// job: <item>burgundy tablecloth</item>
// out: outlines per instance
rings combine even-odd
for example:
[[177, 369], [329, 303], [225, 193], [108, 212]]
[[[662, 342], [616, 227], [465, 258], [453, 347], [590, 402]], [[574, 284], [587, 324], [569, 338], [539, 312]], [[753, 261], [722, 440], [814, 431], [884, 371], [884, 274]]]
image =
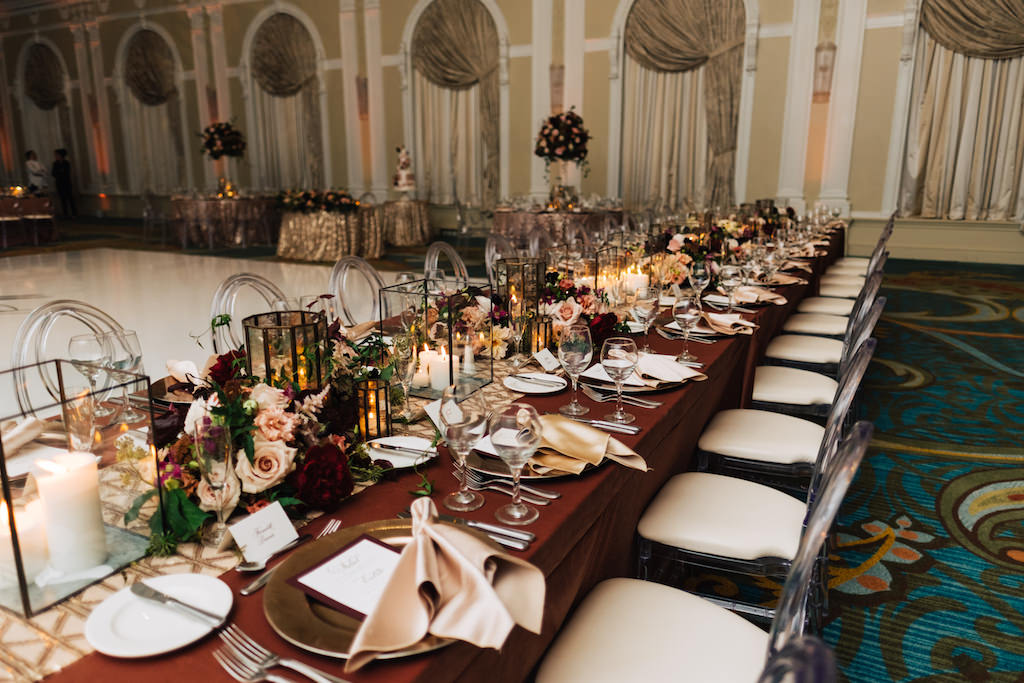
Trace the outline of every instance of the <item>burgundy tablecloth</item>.
[[[753, 336], [736, 336], [711, 345], [693, 344], [691, 349], [705, 365], [708, 380], [656, 396], [665, 403], [656, 410], [631, 409], [643, 431], [636, 437], [617, 437], [645, 457], [651, 469], [646, 474], [610, 463], [588, 474], [543, 484], [564, 494], [559, 500], [540, 510], [540, 519], [529, 527], [539, 538], [523, 555], [541, 569], [547, 577], [547, 597], [542, 635], [534, 635], [517, 627], [500, 653], [460, 643], [430, 654], [398, 660], [374, 662], [355, 674], [343, 676], [343, 662], [309, 654], [291, 645], [275, 634], [264, 619], [261, 594], [242, 598], [236, 591], [249, 579], [230, 571], [222, 577], [236, 592], [232, 621], [274, 651], [311, 663], [355, 683], [366, 681], [487, 681], [518, 681], [527, 678], [574, 605], [598, 582], [611, 577], [633, 575], [635, 566], [634, 531], [644, 508], [667, 479], [689, 467], [696, 440], [710, 417], [720, 409], [738, 405], [749, 392], [749, 376], [769, 337], [780, 327], [785, 316], [804, 295], [814, 291], [816, 278], [826, 263], [842, 253], [842, 237], [834, 237], [828, 256], [818, 258], [811, 284], [779, 288], [790, 300], [787, 305], [760, 308], [754, 318], [761, 326]], [[221, 643], [214, 635], [178, 653], [141, 660], [120, 660], [92, 653], [49, 679], [56, 681], [148, 681], [229, 680], [210, 654]], [[331, 516], [341, 518], [346, 526], [392, 517], [409, 506], [417, 478], [408, 473], [396, 481], [382, 483], [343, 504]], [[455, 488], [446, 452], [423, 470], [435, 484], [435, 501]], [[465, 516], [491, 522], [496, 508], [509, 502], [507, 497], [488, 492], [485, 507]], [[542, 412], [553, 412], [569, 398], [564, 394], [528, 399]], [[658, 353], [677, 353], [681, 344], [652, 334], [650, 343]], [[591, 416], [599, 417], [610, 411], [610, 404], [596, 404], [581, 396], [581, 400], [591, 407]], [[314, 534], [326, 523], [327, 515], [310, 525]]]

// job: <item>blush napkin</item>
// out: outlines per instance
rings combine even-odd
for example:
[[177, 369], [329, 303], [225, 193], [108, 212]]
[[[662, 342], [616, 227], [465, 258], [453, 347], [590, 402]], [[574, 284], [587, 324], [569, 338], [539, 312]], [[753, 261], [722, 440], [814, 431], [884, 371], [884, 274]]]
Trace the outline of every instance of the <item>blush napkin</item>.
[[10, 458], [17, 451], [40, 435], [44, 430], [44, 422], [33, 416], [30, 416], [20, 422], [11, 421], [4, 424], [0, 430], [0, 437], [5, 458]]
[[516, 623], [534, 633], [540, 634], [546, 588], [544, 574], [531, 563], [500, 551], [474, 534], [438, 521], [436, 507], [430, 498], [419, 498], [411, 504], [412, 538], [405, 548], [378, 604], [362, 623], [354, 638], [345, 671], [354, 672], [381, 654], [410, 647], [428, 635], [466, 641], [479, 647], [500, 649]]
[[647, 464], [641, 456], [607, 433], [585, 424], [560, 415], [544, 415], [540, 417], [542, 425], [542, 446], [528, 462], [531, 470], [541, 475], [554, 470], [576, 474], [581, 473], [588, 464], [597, 466], [606, 458], [633, 469], [647, 471]]
[[706, 311], [702, 313], [702, 318], [709, 327], [715, 332], [719, 334], [728, 335], [743, 334], [750, 335], [757, 326], [755, 323], [745, 320], [741, 314], [711, 313]]

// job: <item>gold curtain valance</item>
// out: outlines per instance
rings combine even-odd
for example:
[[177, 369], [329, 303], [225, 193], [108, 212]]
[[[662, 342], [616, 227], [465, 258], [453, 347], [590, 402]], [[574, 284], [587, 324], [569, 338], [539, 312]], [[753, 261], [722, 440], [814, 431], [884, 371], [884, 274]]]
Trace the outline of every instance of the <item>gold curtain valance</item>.
[[254, 37], [252, 51], [252, 72], [259, 86], [266, 92], [277, 97], [291, 97], [316, 81], [317, 75], [317, 57], [311, 34], [300, 21], [290, 14], [278, 13], [271, 16], [261, 24]]
[[990, 59], [1006, 59], [1024, 55], [1024, 0], [924, 0], [921, 12], [921, 24], [932, 38], [943, 47], [966, 56]]
[[65, 102], [64, 81], [64, 74], [59, 59], [50, 47], [41, 43], [35, 43], [29, 47], [23, 75], [25, 87], [25, 93], [38, 108], [45, 110], [50, 110]]
[[125, 61], [124, 77], [126, 85], [135, 97], [147, 106], [155, 106], [163, 104], [176, 94], [174, 57], [170, 47], [164, 39], [156, 32], [148, 29], [143, 29], [134, 34], [128, 43]]

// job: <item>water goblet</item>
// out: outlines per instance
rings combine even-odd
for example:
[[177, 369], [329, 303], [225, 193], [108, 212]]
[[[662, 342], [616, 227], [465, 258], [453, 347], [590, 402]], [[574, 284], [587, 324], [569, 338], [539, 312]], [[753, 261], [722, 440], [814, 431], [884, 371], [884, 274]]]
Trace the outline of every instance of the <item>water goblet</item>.
[[399, 416], [408, 422], [412, 417], [409, 400], [412, 381], [415, 374], [417, 358], [414, 349], [414, 341], [406, 335], [401, 335], [395, 338], [393, 358], [396, 375], [403, 390], [403, 409]]
[[535, 508], [523, 504], [520, 497], [520, 479], [522, 470], [541, 442], [541, 425], [539, 415], [534, 407], [525, 403], [513, 403], [493, 412], [487, 421], [493, 448], [509, 468], [513, 481], [513, 498], [511, 503], [498, 509], [495, 514], [498, 521], [510, 525], [524, 525], [534, 522], [540, 515]]
[[695, 261], [690, 266], [688, 279], [692, 289], [696, 292], [698, 301], [710, 282], [710, 271], [706, 263], [702, 261]]
[[742, 274], [739, 267], [732, 265], [726, 265], [721, 268], [719, 275], [719, 280], [721, 288], [728, 298], [728, 312], [732, 312], [734, 305], [734, 294], [735, 290], [742, 282]]
[[132, 407], [128, 397], [128, 387], [126, 383], [132, 380], [129, 374], [120, 375], [115, 371], [122, 371], [126, 373], [139, 373], [142, 369], [142, 355], [141, 346], [136, 332], [131, 330], [123, 330], [119, 332], [113, 332], [106, 335], [111, 353], [108, 365], [115, 377], [122, 377], [118, 380], [123, 383], [122, 390], [122, 408], [119, 418], [124, 424], [130, 424], [145, 419], [146, 415]]
[[240, 484], [234, 470], [234, 451], [230, 431], [226, 426], [213, 424], [209, 417], [204, 417], [196, 422], [193, 437], [193, 453], [200, 470], [202, 480], [200, 484], [200, 499], [204, 499], [202, 487], [208, 488], [208, 499], [214, 506], [217, 520], [215, 525], [207, 531], [206, 540], [210, 545], [218, 545], [227, 529], [226, 519], [237, 504], [238, 496], [240, 492]]
[[443, 506], [454, 511], [471, 511], [481, 508], [485, 501], [483, 495], [468, 488], [466, 470], [466, 458], [472, 449], [485, 433], [487, 416], [486, 406], [479, 393], [474, 391], [472, 386], [465, 384], [454, 384], [446, 388], [442, 395], [439, 413], [446, 443], [454, 458], [456, 466], [460, 474], [459, 490], [449, 494], [443, 499]]
[[585, 325], [577, 324], [563, 330], [558, 348], [558, 358], [564, 370], [571, 380], [573, 388], [573, 397], [571, 402], [558, 408], [560, 413], [571, 417], [584, 415], [589, 412], [589, 408], [579, 403], [578, 398], [578, 384], [580, 374], [590, 365], [593, 355], [593, 346], [589, 328]]
[[113, 414], [113, 409], [103, 405], [102, 401], [95, 394], [98, 380], [106, 374], [110, 362], [111, 350], [109, 343], [103, 334], [83, 334], [73, 336], [69, 339], [68, 346], [69, 357], [73, 366], [85, 377], [88, 382], [95, 401], [94, 417], [105, 417]]
[[68, 437], [71, 450], [79, 452], [91, 452], [95, 444], [96, 431], [95, 420], [95, 412], [98, 402], [89, 387], [79, 386], [80, 387], [65, 386], [65, 392], [67, 397], [63, 405], [63, 419]]
[[428, 294], [437, 295], [444, 294], [446, 290], [445, 270], [438, 268], [425, 271], [426, 286]]
[[642, 351], [646, 353], [650, 353], [651, 349], [649, 345], [649, 328], [650, 324], [657, 314], [659, 305], [660, 291], [654, 287], [637, 287], [635, 298], [631, 310], [634, 319], [643, 324], [644, 328], [644, 345]]
[[635, 343], [631, 339], [622, 337], [612, 337], [604, 342], [601, 352], [601, 365], [615, 384], [617, 397], [615, 411], [605, 417], [606, 420], [620, 424], [628, 424], [635, 421], [635, 416], [624, 411], [622, 401], [622, 390], [624, 381], [634, 373], [639, 357]]
[[691, 296], [679, 296], [673, 304], [672, 313], [674, 319], [682, 331], [684, 344], [681, 352], [675, 360], [682, 363], [694, 362], [698, 359], [688, 351], [688, 345], [690, 334], [700, 320], [701, 314], [699, 299]]
[[518, 370], [527, 361], [521, 350], [521, 345], [525, 335], [529, 322], [528, 316], [524, 314], [519, 314], [511, 317], [511, 338], [513, 346], [513, 356], [509, 359], [514, 369]]

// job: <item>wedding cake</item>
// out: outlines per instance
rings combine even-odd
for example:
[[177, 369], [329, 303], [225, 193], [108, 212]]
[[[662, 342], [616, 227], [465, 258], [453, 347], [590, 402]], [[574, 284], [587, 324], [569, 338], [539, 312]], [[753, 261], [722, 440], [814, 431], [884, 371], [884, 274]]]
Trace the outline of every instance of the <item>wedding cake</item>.
[[412, 170], [411, 158], [406, 148], [402, 146], [395, 149], [398, 154], [398, 159], [393, 184], [394, 189], [401, 192], [410, 192], [414, 191], [416, 186], [414, 174]]

